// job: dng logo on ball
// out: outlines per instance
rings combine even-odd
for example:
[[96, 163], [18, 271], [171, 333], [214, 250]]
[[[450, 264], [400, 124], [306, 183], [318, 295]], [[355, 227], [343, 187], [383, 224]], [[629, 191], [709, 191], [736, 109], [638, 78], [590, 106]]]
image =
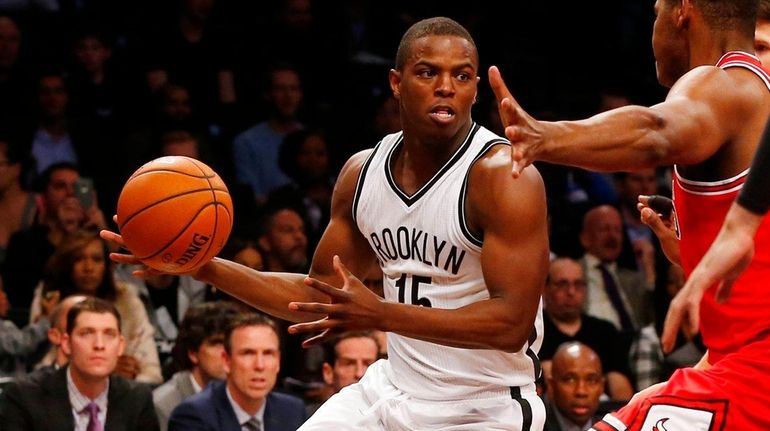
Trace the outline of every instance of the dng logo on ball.
[[210, 237], [202, 234], [194, 233], [192, 241], [180, 258], [175, 261], [176, 264], [181, 265], [187, 264], [191, 260], [195, 257], [204, 245], [209, 241]]

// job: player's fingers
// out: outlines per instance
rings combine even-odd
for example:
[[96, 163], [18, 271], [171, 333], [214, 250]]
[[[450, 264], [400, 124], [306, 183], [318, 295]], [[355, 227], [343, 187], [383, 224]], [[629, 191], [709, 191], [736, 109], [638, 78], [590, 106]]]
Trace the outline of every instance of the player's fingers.
[[299, 323], [289, 326], [288, 332], [292, 334], [301, 333], [322, 331], [336, 327], [340, 323], [336, 320], [325, 317], [322, 319], [310, 322]]
[[330, 296], [337, 299], [349, 299], [349, 294], [343, 290], [330, 285], [314, 278], [307, 277], [305, 280], [305, 284]]
[[121, 246], [121, 247], [125, 247], [125, 244], [122, 238], [122, 236], [114, 232], [107, 230], [102, 230], [98, 233], [102, 239], [115, 243]]
[[303, 340], [302, 346], [305, 348], [310, 348], [310, 347], [322, 344], [338, 335], [340, 331], [327, 330], [323, 331], [323, 332], [304, 341]]
[[334, 255], [333, 260], [333, 264], [336, 271], [341, 278], [347, 283], [350, 279], [354, 277], [347, 267], [342, 262], [338, 255]]
[[640, 220], [646, 225], [651, 228], [656, 235], [660, 238], [667, 236], [672, 235], [673, 231], [655, 211], [648, 207], [643, 207], [640, 212]]
[[337, 305], [335, 304], [320, 303], [314, 302], [309, 303], [303, 302], [291, 302], [288, 306], [290, 310], [304, 312], [308, 312], [327, 315], [331, 314], [337, 311]]
[[513, 98], [505, 83], [497, 66], [491, 66], [488, 71], [488, 77], [490, 85], [499, 103], [506, 98]]
[[676, 343], [678, 333], [681, 326], [682, 318], [683, 313], [678, 304], [672, 301], [672, 302], [665, 319], [663, 331], [661, 337], [661, 343], [663, 352], [667, 354], [672, 351]]
[[110, 259], [116, 262], [121, 263], [133, 265], [143, 264], [135, 255], [118, 253], [110, 253], [109, 255]]
[[691, 340], [699, 331], [699, 317], [700, 301], [697, 301], [697, 303], [692, 303], [688, 304], [687, 322], [685, 326], [685, 335]]

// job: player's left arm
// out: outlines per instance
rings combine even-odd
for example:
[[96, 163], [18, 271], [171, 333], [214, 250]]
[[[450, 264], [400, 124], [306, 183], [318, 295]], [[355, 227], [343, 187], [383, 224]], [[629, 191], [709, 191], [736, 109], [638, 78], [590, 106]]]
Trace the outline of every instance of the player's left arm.
[[[313, 280], [312, 285], [335, 298], [337, 304], [291, 304], [296, 310], [327, 314], [327, 319], [293, 326], [290, 332], [302, 332], [372, 328], [449, 346], [465, 348], [493, 349], [514, 352], [520, 351], [532, 332], [548, 265], [548, 246], [544, 189], [541, 178], [534, 168], [526, 169], [521, 178], [515, 181], [510, 178], [510, 157], [507, 147], [500, 146], [493, 149], [472, 168], [469, 185], [467, 206], [470, 224], [483, 232], [484, 243], [481, 254], [482, 269], [490, 298], [455, 309], [440, 309], [388, 302], [375, 298], [338, 260], [334, 263], [344, 283], [341, 289]], [[323, 337], [316, 337], [307, 344], [323, 341]]]

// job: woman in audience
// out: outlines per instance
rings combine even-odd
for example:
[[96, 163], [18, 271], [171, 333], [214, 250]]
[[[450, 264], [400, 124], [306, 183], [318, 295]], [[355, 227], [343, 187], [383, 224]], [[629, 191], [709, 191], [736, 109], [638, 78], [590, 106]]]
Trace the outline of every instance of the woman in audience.
[[121, 376], [142, 382], [154, 384], [162, 382], [159, 358], [153, 338], [154, 330], [133, 285], [123, 282], [116, 282], [106, 243], [94, 231], [79, 231], [65, 238], [48, 262], [43, 280], [36, 290], [31, 311], [31, 321], [40, 316], [40, 302], [42, 297], [57, 291], [62, 298], [75, 294], [88, 295], [112, 301], [120, 313], [122, 330], [126, 343], [124, 354], [120, 357], [116, 371]]

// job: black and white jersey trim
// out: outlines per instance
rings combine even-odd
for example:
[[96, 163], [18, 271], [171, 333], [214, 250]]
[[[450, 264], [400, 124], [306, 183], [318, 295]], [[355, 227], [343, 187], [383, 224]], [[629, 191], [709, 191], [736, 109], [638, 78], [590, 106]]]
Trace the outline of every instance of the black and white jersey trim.
[[510, 145], [508, 141], [501, 139], [495, 139], [486, 143], [474, 159], [467, 171], [465, 177], [459, 197], [459, 223], [462, 232], [469, 241], [476, 246], [481, 247], [483, 243], [483, 238], [476, 237], [470, 230], [468, 226], [465, 213], [467, 189], [469, 177], [472, 168], [478, 160], [482, 157], [493, 147], [500, 144]]
[[367, 171], [372, 161], [374, 156], [382, 143], [381, 140], [372, 150], [365, 162], [359, 174], [354, 195], [352, 206], [352, 218], [355, 223], [357, 223], [357, 207], [360, 200], [360, 197]]
[[403, 143], [403, 134], [391, 149], [385, 160], [385, 168], [387, 181], [392, 189], [401, 200], [408, 206], [410, 206], [419, 200], [454, 164], [458, 162], [470, 146], [474, 136], [481, 127], [474, 122], [469, 131], [468, 135], [452, 156], [432, 178], [416, 192], [410, 196], [403, 192], [396, 183], [392, 171], [393, 157], [396, 151]]

